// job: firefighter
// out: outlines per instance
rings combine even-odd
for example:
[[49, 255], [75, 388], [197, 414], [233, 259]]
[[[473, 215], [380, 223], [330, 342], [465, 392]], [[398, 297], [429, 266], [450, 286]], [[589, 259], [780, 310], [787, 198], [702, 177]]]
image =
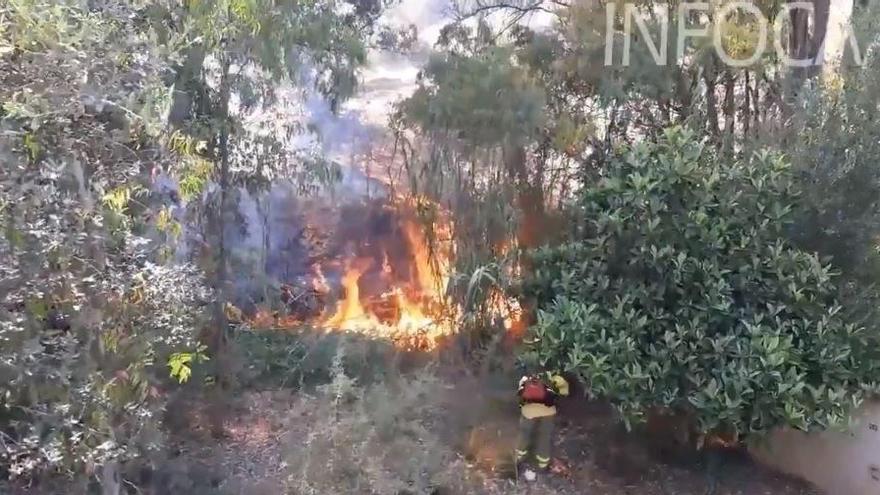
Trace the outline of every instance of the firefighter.
[[[540, 470], [546, 470], [550, 464], [554, 425], [556, 412], [556, 402], [559, 397], [569, 396], [569, 384], [560, 374], [551, 372], [525, 376], [519, 381], [518, 394], [521, 410], [519, 436], [516, 451], [516, 460], [518, 465], [526, 463], [530, 460], [528, 456], [533, 455], [536, 467]], [[537, 476], [533, 470], [527, 469], [524, 473], [527, 480], [532, 480]]]

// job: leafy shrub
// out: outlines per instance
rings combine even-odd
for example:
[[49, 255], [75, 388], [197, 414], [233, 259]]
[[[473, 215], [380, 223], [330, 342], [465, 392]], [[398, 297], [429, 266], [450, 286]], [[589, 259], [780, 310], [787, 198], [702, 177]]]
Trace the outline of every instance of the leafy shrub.
[[[85, 485], [100, 479], [109, 494], [122, 461], [145, 458], [165, 441], [157, 417], [167, 402], [168, 355], [195, 350], [195, 333], [203, 322], [202, 303], [211, 297], [201, 271], [187, 264], [163, 265], [160, 253], [171, 244], [155, 218], [161, 199], [148, 186], [150, 169], [173, 169], [173, 157], [160, 146], [155, 118], [163, 107], [164, 75], [170, 68], [167, 48], [155, 45], [138, 6], [131, 3], [27, 0], [0, 5], [0, 174], [0, 354], [0, 479], [27, 486], [63, 482], [65, 488], [46, 492], [85, 493]], [[166, 216], [163, 227], [172, 230], [173, 219]]]
[[589, 394], [611, 400], [628, 425], [644, 419], [651, 410], [672, 411], [692, 415], [701, 433], [753, 434], [784, 424], [804, 430], [828, 427], [846, 422], [849, 410], [865, 397], [868, 382], [879, 361], [869, 353], [876, 339], [844, 318], [837, 296], [832, 267], [822, 264], [816, 255], [794, 248], [782, 239], [797, 199], [788, 162], [777, 156], [756, 153], [755, 158], [731, 163], [718, 159], [688, 132], [674, 127], [656, 142], [645, 143], [616, 157], [601, 182], [585, 190], [577, 207], [584, 220], [575, 227], [573, 242], [534, 253], [536, 271], [525, 287], [538, 300], [539, 310], [527, 354], [532, 360], [576, 373], [588, 384]]
[[399, 352], [387, 341], [360, 334], [345, 332], [334, 332], [328, 333], [303, 327], [297, 331], [279, 330], [243, 330], [235, 333], [236, 348], [245, 367], [242, 377], [247, 384], [256, 383], [260, 386], [309, 387], [329, 383], [333, 378], [331, 373], [332, 365], [342, 348], [346, 348], [342, 365], [348, 376], [356, 377], [362, 384], [369, 384], [388, 371], [390, 364], [396, 364]]
[[76, 303], [64, 308], [70, 326], [55, 330], [44, 328], [56, 312], [36, 303], [30, 291], [19, 290], [9, 296], [27, 302], [28, 312], [10, 313], [0, 309], [0, 417], [3, 441], [0, 459], [8, 477], [26, 479], [48, 472], [73, 477], [92, 474], [96, 467], [122, 459], [137, 458], [160, 447], [163, 437], [156, 419], [164, 406], [166, 395], [163, 391], [168, 382], [167, 358], [182, 349], [197, 349], [193, 331], [200, 324], [200, 313], [190, 310], [207, 292], [198, 273], [191, 266], [161, 267], [147, 263], [141, 270], [110, 270], [102, 279], [93, 281], [89, 289], [110, 296], [103, 307], [75, 310]]
[[283, 386], [299, 383], [302, 377], [302, 364], [307, 352], [305, 345], [299, 335], [287, 332], [265, 331], [242, 331], [235, 334], [236, 349], [241, 353], [243, 363], [247, 363], [244, 371], [246, 380], [257, 380], [266, 385], [270, 384]]

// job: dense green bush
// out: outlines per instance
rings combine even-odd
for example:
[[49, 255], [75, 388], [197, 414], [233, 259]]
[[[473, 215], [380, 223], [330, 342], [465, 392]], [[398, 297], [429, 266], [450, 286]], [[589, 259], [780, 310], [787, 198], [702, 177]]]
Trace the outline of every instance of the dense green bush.
[[643, 144], [616, 157], [598, 184], [585, 189], [576, 208], [584, 220], [574, 228], [573, 241], [557, 248], [546, 248], [535, 253], [536, 272], [525, 288], [538, 300], [538, 322], [532, 329], [527, 354], [541, 363], [577, 373], [588, 385], [588, 391], [615, 404], [628, 424], [643, 419], [652, 409], [692, 414], [701, 433], [757, 434], [782, 424], [805, 430], [845, 423], [849, 409], [863, 399], [878, 361], [869, 355], [875, 340], [861, 328], [847, 322], [837, 301], [833, 270], [813, 254], [796, 249], [783, 240], [785, 227], [798, 201], [787, 161], [765, 153], [732, 163], [719, 159], [684, 129], [670, 129], [656, 142]]

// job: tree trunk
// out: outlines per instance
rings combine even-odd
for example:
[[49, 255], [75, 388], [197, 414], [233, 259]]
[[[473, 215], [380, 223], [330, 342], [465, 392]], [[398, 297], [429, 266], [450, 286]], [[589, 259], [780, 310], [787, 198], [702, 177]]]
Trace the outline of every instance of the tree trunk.
[[678, 116], [678, 121], [684, 121], [690, 116], [693, 102], [693, 90], [698, 87], [698, 81], [699, 74], [697, 70], [692, 69], [687, 71], [679, 71], [676, 83], [676, 99], [679, 103], [680, 107], [680, 112]]
[[102, 495], [121, 495], [121, 477], [119, 473], [119, 464], [115, 461], [109, 461], [102, 466], [101, 473], [101, 491]]
[[708, 66], [704, 75], [706, 106], [708, 131], [713, 138], [717, 138], [719, 134], [719, 127], [717, 107], [716, 84], [716, 76], [713, 66]]
[[227, 299], [227, 251], [225, 235], [225, 216], [227, 211], [229, 180], [229, 125], [228, 120], [230, 92], [229, 73], [229, 61], [224, 59], [220, 85], [220, 98], [218, 115], [221, 125], [218, 143], [218, 149], [220, 169], [219, 178], [219, 193], [220, 197], [219, 206], [214, 213], [218, 236], [218, 244], [217, 265], [215, 287], [217, 302], [215, 313], [215, 323], [217, 327], [211, 343], [214, 353], [218, 355], [224, 343], [228, 325], [228, 319], [225, 311]]
[[810, 45], [810, 57], [816, 60], [818, 64], [822, 64], [822, 55], [821, 50], [825, 41], [828, 30], [828, 25], [830, 17], [830, 0], [813, 0], [815, 12], [814, 22]]
[[804, 9], [794, 9], [789, 11], [791, 27], [789, 39], [789, 57], [796, 60], [808, 60], [812, 63], [806, 67], [797, 67], [792, 70], [793, 79], [790, 89], [795, 96], [805, 77], [817, 74], [823, 61], [823, 44], [825, 40], [831, 14], [830, 0], [811, 0], [813, 5], [812, 24], [812, 31], [810, 23], [811, 13]]
[[532, 180], [528, 172], [526, 151], [522, 145], [510, 146], [505, 150], [504, 157], [508, 171], [514, 179], [517, 189], [517, 205], [522, 217], [517, 232], [517, 241], [522, 249], [531, 249], [539, 246], [543, 237], [543, 228], [545, 217], [543, 191], [542, 184], [537, 180]]
[[828, 77], [838, 72], [843, 62], [852, 51], [852, 47], [848, 41], [845, 26], [851, 26], [851, 19], [853, 14], [854, 2], [850, 0], [831, 0], [829, 7], [829, 14], [823, 48], [821, 55], [823, 63], [823, 76]]
[[178, 129], [187, 121], [191, 119], [196, 98], [201, 96], [204, 90], [202, 86], [201, 75], [206, 55], [205, 48], [199, 43], [191, 48], [183, 65], [179, 68], [172, 92], [172, 102], [168, 116], [167, 125], [173, 129]]
[[723, 107], [725, 126], [725, 132], [724, 145], [729, 151], [733, 151], [736, 134], [736, 116], [735, 91], [736, 77], [732, 70], [727, 69], [724, 75], [724, 100]]
[[756, 135], [759, 131], [762, 120], [761, 97], [760, 96], [761, 81], [759, 76], [756, 72], [755, 77], [755, 82], [751, 100], [752, 100], [753, 109], [752, 113], [754, 121], [753, 125]]
[[261, 216], [262, 224], [262, 240], [261, 267], [263, 280], [262, 291], [263, 303], [268, 305], [269, 299], [267, 277], [270, 272], [269, 262], [270, 246], [271, 241], [270, 232], [270, 223], [269, 218], [271, 214], [271, 191], [266, 193], [266, 197], [261, 200], [257, 192], [257, 206]]
[[802, 9], [791, 9], [789, 13], [791, 28], [789, 35], [789, 57], [796, 60], [802, 60], [808, 57], [810, 36], [809, 35], [809, 11]]
[[742, 109], [742, 117], [741, 119], [743, 127], [743, 136], [744, 140], [748, 138], [750, 132], [751, 116], [751, 98], [750, 77], [749, 70], [744, 70], [744, 103]]
[[214, 227], [217, 237], [216, 267], [213, 284], [216, 298], [212, 325], [205, 342], [212, 360], [215, 383], [211, 389], [207, 414], [212, 436], [220, 439], [225, 435], [224, 420], [226, 409], [226, 400], [224, 393], [229, 381], [229, 363], [225, 350], [229, 324], [227, 313], [228, 290], [227, 285], [228, 260], [225, 231], [225, 220], [227, 211], [230, 182], [229, 171], [229, 101], [230, 97], [229, 60], [224, 58], [222, 62], [217, 118], [220, 124], [216, 153], [219, 164], [219, 202], [212, 213]]
[[[521, 215], [521, 220], [517, 230], [517, 241], [520, 249], [527, 250], [539, 247], [544, 239], [546, 219], [544, 205], [543, 186], [542, 182], [529, 176], [526, 151], [523, 145], [508, 146], [504, 149], [503, 157], [508, 173], [513, 179], [517, 189], [517, 206]], [[515, 330], [508, 336], [515, 340], [521, 338], [523, 333], [522, 329], [526, 328], [535, 321], [535, 311], [533, 301], [522, 297], [519, 302], [521, 309], [520, 320], [514, 324]], [[532, 267], [527, 258], [520, 258], [520, 268], [523, 277], [532, 272]]]

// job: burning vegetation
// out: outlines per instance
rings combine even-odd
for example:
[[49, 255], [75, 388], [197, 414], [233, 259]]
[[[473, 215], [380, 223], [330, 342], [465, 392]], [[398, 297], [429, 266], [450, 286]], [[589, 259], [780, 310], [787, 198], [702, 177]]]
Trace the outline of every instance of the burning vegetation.
[[431, 218], [432, 229], [425, 229], [419, 214], [427, 208], [438, 212], [438, 207], [422, 198], [385, 197], [359, 200], [339, 207], [321, 206], [307, 208], [303, 215], [306, 225], [304, 231], [321, 233], [308, 241], [316, 253], [310, 256], [306, 273], [297, 274], [281, 284], [281, 310], [274, 311], [265, 304], [256, 305], [248, 323], [257, 328], [292, 328], [305, 324], [324, 329], [366, 332], [399, 340], [424, 348], [433, 346], [437, 338], [450, 332], [452, 325], [446, 296], [452, 257], [452, 224], [440, 214]]
[[448, 332], [448, 326], [442, 323], [442, 310], [449, 269], [450, 250], [441, 244], [448, 244], [448, 240], [441, 240], [433, 245], [428, 242], [412, 211], [408, 209], [409, 201], [395, 201], [391, 204], [380, 205], [377, 212], [372, 214], [367, 223], [369, 229], [374, 231], [359, 239], [348, 239], [346, 243], [350, 252], [342, 262], [341, 295], [334, 311], [320, 323], [327, 328], [354, 330], [384, 330], [391, 333], [422, 334], [431, 339]]

